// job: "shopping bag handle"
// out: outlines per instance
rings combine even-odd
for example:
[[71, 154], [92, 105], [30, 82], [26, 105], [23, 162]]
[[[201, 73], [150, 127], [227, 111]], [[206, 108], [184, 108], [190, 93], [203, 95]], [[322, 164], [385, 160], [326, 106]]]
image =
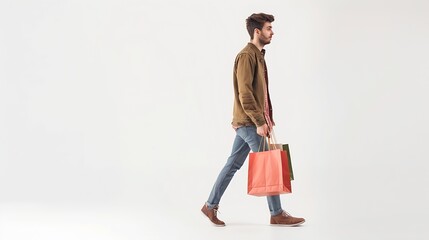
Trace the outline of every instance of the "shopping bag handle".
[[[272, 150], [281, 149], [277, 147], [277, 140], [273, 129], [271, 129], [270, 135], [267, 137], [261, 137], [261, 140], [259, 146], [258, 151], [261, 151], [261, 144], [262, 146], [262, 151], [266, 151], [266, 148], [268, 151]], [[270, 149], [270, 146], [272, 146], [272, 149]], [[267, 141], [264, 140], [266, 139]]]
[[[258, 152], [261, 152], [261, 144], [262, 146], [262, 151], [265, 151], [266, 148], [265, 148], [267, 144], [266, 143], [265, 138], [267, 137], [261, 137], [261, 140], [258, 148]], [[267, 146], [268, 150], [270, 150], [269, 147], [269, 145]]]

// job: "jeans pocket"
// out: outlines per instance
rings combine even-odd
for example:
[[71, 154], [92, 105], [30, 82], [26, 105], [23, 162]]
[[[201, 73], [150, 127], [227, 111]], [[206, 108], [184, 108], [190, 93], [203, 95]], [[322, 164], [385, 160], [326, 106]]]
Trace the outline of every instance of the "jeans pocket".
[[240, 126], [240, 127], [236, 129], [236, 134], [240, 136], [242, 139], [246, 139], [246, 138], [248, 135], [247, 131], [247, 127], [245, 126]]

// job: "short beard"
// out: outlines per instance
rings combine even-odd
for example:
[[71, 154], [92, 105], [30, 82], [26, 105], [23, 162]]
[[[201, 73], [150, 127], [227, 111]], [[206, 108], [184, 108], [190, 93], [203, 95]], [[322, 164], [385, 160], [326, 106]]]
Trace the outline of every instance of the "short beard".
[[258, 38], [258, 42], [262, 45], [264, 46], [265, 45], [270, 44], [271, 41], [270, 40], [266, 41], [265, 42], [262, 38]]

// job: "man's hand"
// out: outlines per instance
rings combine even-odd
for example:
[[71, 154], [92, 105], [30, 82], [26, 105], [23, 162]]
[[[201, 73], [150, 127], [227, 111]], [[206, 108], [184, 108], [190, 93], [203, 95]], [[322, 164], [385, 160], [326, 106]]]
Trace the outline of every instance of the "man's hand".
[[257, 134], [264, 137], [270, 136], [269, 135], [270, 130], [267, 124], [265, 124], [259, 127], [257, 127]]

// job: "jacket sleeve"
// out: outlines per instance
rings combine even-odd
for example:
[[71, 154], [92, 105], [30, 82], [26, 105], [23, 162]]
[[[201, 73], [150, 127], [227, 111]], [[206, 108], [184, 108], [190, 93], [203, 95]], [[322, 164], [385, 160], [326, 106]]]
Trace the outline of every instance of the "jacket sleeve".
[[239, 55], [237, 61], [237, 67], [236, 71], [238, 90], [240, 102], [244, 111], [258, 127], [263, 125], [266, 123], [262, 109], [258, 108], [255, 98], [253, 88], [254, 72], [256, 65], [256, 59], [252, 58], [249, 54], [243, 54]]

